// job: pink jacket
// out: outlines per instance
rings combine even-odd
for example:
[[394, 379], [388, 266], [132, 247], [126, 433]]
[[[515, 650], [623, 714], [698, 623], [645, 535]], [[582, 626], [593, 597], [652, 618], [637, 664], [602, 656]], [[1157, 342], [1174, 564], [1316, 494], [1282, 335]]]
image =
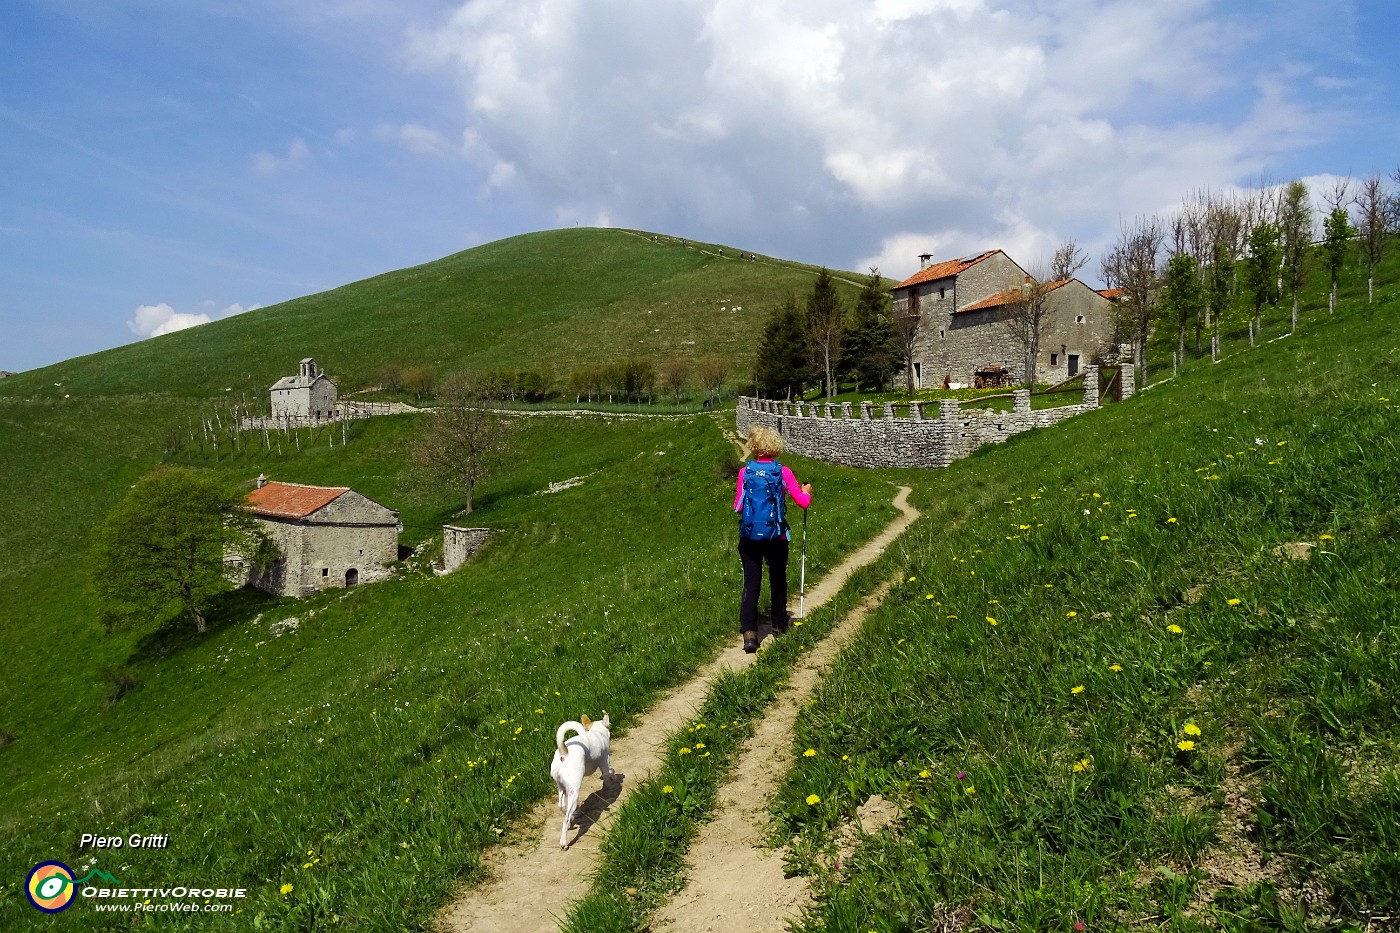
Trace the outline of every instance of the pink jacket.
[[[797, 505], [804, 510], [810, 506], [811, 496], [803, 491], [789, 468], [784, 465], [781, 469], [781, 474], [784, 486], [788, 494]], [[744, 479], [745, 470], [741, 468], [738, 475], [736, 491], [733, 507], [734, 512], [740, 512], [742, 508]], [[754, 461], [761, 463], [772, 463], [772, 458], [765, 458]]]

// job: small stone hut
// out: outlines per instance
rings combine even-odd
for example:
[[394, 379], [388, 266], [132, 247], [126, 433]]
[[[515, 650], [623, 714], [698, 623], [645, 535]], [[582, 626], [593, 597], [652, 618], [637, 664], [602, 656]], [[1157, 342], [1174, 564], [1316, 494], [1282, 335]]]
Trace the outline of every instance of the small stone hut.
[[338, 413], [337, 407], [338, 395], [336, 385], [323, 373], [319, 371], [314, 358], [306, 358], [300, 361], [298, 375], [281, 378], [270, 390], [272, 417], [304, 420], [322, 420], [335, 418]]
[[261, 571], [250, 569], [248, 583], [276, 595], [307, 596], [327, 588], [340, 588], [385, 579], [393, 574], [389, 566], [398, 556], [399, 512], [391, 510], [347, 487], [324, 487], [278, 482], [265, 482], [259, 477], [259, 485], [247, 496], [248, 506], [277, 545], [281, 556]]

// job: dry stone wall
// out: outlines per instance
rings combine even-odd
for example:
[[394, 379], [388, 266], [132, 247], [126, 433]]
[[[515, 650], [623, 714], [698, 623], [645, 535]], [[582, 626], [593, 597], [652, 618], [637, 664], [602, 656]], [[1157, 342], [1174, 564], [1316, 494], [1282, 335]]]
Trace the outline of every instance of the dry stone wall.
[[[800, 455], [849, 466], [934, 468], [945, 467], [986, 443], [999, 443], [1014, 434], [1054, 424], [1100, 406], [1098, 366], [1087, 366], [1082, 403], [1033, 412], [1028, 389], [1015, 390], [1011, 412], [963, 408], [958, 400], [947, 399], [937, 402], [875, 403], [799, 403], [740, 397], [735, 420], [741, 435], [753, 424], [763, 424], [778, 430], [787, 449]], [[1131, 394], [1131, 379], [1124, 385], [1124, 396]]]

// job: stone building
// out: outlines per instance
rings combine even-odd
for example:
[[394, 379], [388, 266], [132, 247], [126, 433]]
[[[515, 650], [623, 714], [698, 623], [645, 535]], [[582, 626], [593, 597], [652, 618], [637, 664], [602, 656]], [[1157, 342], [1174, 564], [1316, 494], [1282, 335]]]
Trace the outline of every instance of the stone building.
[[258, 486], [247, 496], [248, 506], [275, 543], [281, 556], [261, 571], [248, 568], [248, 583], [277, 595], [306, 596], [327, 588], [341, 588], [384, 579], [393, 574], [389, 566], [398, 556], [399, 514], [346, 487], [323, 487], [277, 482], [264, 482], [260, 476]]
[[298, 374], [281, 379], [270, 388], [272, 415], [274, 419], [317, 420], [331, 419], [337, 416], [337, 387], [324, 373], [319, 372], [315, 360], [309, 357], [300, 361]]
[[[1005, 324], [1012, 306], [1032, 277], [1001, 250], [991, 250], [973, 257], [932, 264], [930, 254], [921, 255], [921, 270], [892, 289], [893, 309], [897, 318], [912, 313], [919, 321], [912, 354], [916, 388], [943, 385], [972, 385], [979, 371], [1002, 370], [1015, 382], [1023, 381], [1025, 352]], [[1113, 302], [1076, 279], [1067, 279], [1049, 285], [1046, 314], [1040, 333], [1037, 381], [1056, 382], [1077, 374], [1111, 347], [1114, 331]]]

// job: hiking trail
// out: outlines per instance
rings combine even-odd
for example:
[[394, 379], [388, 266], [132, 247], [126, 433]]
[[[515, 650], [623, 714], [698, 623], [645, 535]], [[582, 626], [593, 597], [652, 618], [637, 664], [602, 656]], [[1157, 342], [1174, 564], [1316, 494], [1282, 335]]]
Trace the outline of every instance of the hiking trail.
[[[512, 832], [517, 838], [482, 854], [488, 880], [462, 894], [439, 913], [434, 926], [444, 933], [534, 933], [557, 928], [572, 904], [586, 894], [598, 861], [600, 843], [630, 790], [645, 781], [661, 767], [667, 737], [690, 721], [703, 703], [713, 680], [723, 671], [740, 669], [755, 661], [736, 640], [688, 682], [667, 695], [611, 743], [610, 764], [624, 780], [606, 789], [594, 777], [586, 782], [571, 846], [566, 852], [557, 845], [560, 814], [552, 793], [516, 822]], [[780, 854], [762, 845], [767, 803], [791, 762], [790, 735], [799, 708], [820, 680], [820, 670], [859, 629], [865, 614], [879, 602], [883, 588], [839, 623], [833, 632], [795, 665], [786, 690], [775, 699], [743, 751], [730, 781], [722, 787], [714, 819], [701, 830], [690, 850], [687, 888], [659, 915], [658, 930], [721, 930], [738, 933], [786, 930], [785, 915], [794, 914], [806, 896], [805, 879], [784, 879]], [[920, 514], [907, 501], [911, 488], [902, 485], [892, 503], [903, 513], [814, 585], [810, 597], [814, 607], [835, 596], [855, 570], [875, 560]]]

